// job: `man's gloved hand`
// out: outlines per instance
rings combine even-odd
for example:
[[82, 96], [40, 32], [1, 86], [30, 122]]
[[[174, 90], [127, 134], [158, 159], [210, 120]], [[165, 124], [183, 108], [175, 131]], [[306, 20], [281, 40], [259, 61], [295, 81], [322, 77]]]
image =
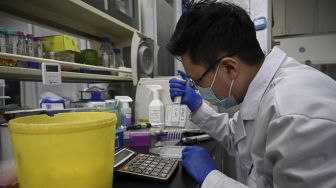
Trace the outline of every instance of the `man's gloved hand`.
[[194, 112], [202, 103], [202, 98], [190, 85], [190, 78], [184, 72], [179, 70], [179, 73], [185, 81], [184, 81], [174, 78], [169, 81], [170, 87], [170, 96], [172, 100], [172, 102], [174, 98], [178, 96], [182, 96], [181, 104], [186, 104], [191, 111], [192, 112]]
[[216, 169], [216, 166], [214, 161], [209, 154], [204, 148], [197, 146], [194, 146], [190, 147], [186, 147], [182, 152], [182, 165], [193, 178], [194, 178], [201, 186], [206, 177], [211, 171]]

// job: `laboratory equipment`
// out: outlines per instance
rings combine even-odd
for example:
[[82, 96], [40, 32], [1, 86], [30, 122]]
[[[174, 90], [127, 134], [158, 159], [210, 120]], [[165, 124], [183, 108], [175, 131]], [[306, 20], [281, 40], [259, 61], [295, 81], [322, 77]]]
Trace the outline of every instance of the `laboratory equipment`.
[[41, 99], [40, 102], [39, 101], [41, 109], [56, 110], [60, 110], [65, 109], [65, 104], [66, 100], [62, 97], [56, 94], [57, 93], [49, 92], [44, 92], [40, 95]]
[[75, 62], [80, 63], [92, 65], [96, 65], [95, 66], [99, 65], [98, 51], [91, 49], [85, 49], [87, 50], [82, 50], [80, 53], [76, 54], [75, 58]]
[[152, 91], [153, 100], [149, 103], [148, 112], [148, 120], [153, 126], [162, 125], [164, 124], [165, 117], [164, 116], [164, 109], [165, 111], [164, 105], [161, 101], [159, 91], [163, 88], [159, 85], [147, 85], [147, 88]]
[[[148, 109], [150, 101], [151, 103], [152, 98], [150, 94], [151, 90], [148, 90], [147, 85], [159, 85], [163, 88], [160, 94], [160, 98], [163, 103], [167, 106], [168, 105], [172, 105], [173, 103], [171, 100], [169, 92], [169, 80], [174, 77], [159, 77], [157, 78], [141, 78], [138, 83], [136, 90], [135, 105], [135, 124], [139, 124], [142, 120], [147, 120], [147, 122], [149, 117], [148, 114]], [[187, 118], [186, 120], [186, 124], [185, 129], [187, 130], [191, 130], [200, 129]], [[186, 112], [186, 117], [188, 117], [190, 113], [190, 111], [187, 107]], [[218, 111], [218, 107], [212, 106], [215, 111]]]
[[198, 141], [203, 141], [207, 140], [211, 138], [208, 134], [203, 134], [201, 135], [188, 137], [184, 137], [182, 138], [182, 142], [186, 144], [200, 142]]
[[157, 154], [164, 158], [172, 158], [180, 160], [182, 159], [182, 153], [183, 149], [187, 146], [163, 146], [161, 147], [154, 147], [150, 149], [150, 152], [154, 154]]
[[159, 48], [159, 46], [151, 39], [139, 33], [135, 32], [133, 36], [132, 41], [130, 53], [128, 52], [127, 48], [123, 48], [123, 54], [127, 57], [128, 53], [131, 58], [129, 59], [125, 58], [125, 65], [129, 62], [131, 63], [133, 84], [134, 86], [137, 85], [139, 79], [142, 78], [151, 78], [157, 75], [158, 72], [157, 67], [157, 56]]
[[80, 100], [85, 101], [104, 101], [106, 98], [107, 92], [106, 94], [106, 89], [101, 88], [96, 86], [93, 86], [89, 88], [85, 88], [84, 90], [80, 91]]
[[[75, 58], [75, 53], [80, 52], [79, 48], [78, 47], [78, 43], [76, 38], [66, 35], [55, 35], [53, 36], [45, 36], [44, 35], [42, 44], [43, 50], [44, 53], [45, 51], [45, 58], [53, 59], [63, 61], [74, 62]], [[62, 70], [63, 69], [73, 70], [72, 67], [66, 66], [62, 66]]]
[[7, 30], [4, 28], [0, 27], [0, 52], [6, 52], [6, 44]]
[[14, 157], [16, 162], [20, 187], [25, 188], [35, 188], [42, 187], [55, 188], [66, 187], [89, 188], [97, 187], [102, 188], [112, 188], [115, 133], [115, 127], [116, 119], [115, 114], [98, 112], [72, 112], [70, 113], [60, 113], [52, 117], [45, 115], [37, 115], [14, 119], [9, 122], [9, 126], [14, 152]]
[[25, 33], [21, 31], [18, 31], [17, 33], [18, 37], [17, 52], [18, 55], [26, 55], [25, 52], [26, 47], [25, 46]]
[[106, 102], [104, 101], [77, 101], [75, 102], [71, 102], [70, 105], [71, 108], [85, 108], [101, 110], [106, 108]]
[[112, 46], [109, 38], [107, 37], [102, 37], [101, 40], [101, 45], [99, 50], [100, 52], [100, 65], [106, 67], [116, 68], [115, 61], [115, 55], [112, 49]]
[[26, 45], [25, 55], [30, 56], [34, 56], [34, 45], [33, 47], [34, 40], [33, 42], [34, 35], [30, 34], [27, 34], [26, 37], [26, 42], [25, 47]]
[[75, 52], [80, 52], [80, 51], [78, 47], [77, 39], [73, 37], [66, 35], [55, 35], [51, 36], [44, 36], [43, 39], [43, 51], [46, 52], [64, 52], [68, 51]]
[[114, 48], [113, 51], [115, 55], [116, 66], [117, 68], [120, 67], [124, 67], [124, 63], [123, 59], [121, 55], [121, 49], [119, 48]]
[[34, 43], [33, 44], [34, 55], [35, 57], [39, 57], [42, 58], [43, 56], [43, 51], [42, 44], [43, 38], [41, 37], [34, 37], [33, 40]]
[[41, 68], [42, 66], [42, 78], [43, 84], [48, 85], [59, 85], [62, 83], [61, 74], [61, 69], [60, 64], [56, 63], [42, 63]]
[[158, 156], [148, 154], [136, 153], [134, 151], [124, 148], [115, 154], [114, 166], [116, 174], [128, 176], [133, 176], [146, 179], [164, 182], [171, 178], [173, 174], [178, 167], [178, 160], [172, 159], [163, 158]]
[[17, 31], [11, 30], [7, 30], [7, 37], [6, 42], [7, 46], [6, 51], [7, 53], [16, 54], [17, 54], [17, 48], [18, 38]]
[[0, 80], [0, 107], [6, 106], [5, 105], [5, 80], [1, 79]]
[[119, 100], [121, 103], [121, 121], [121, 125], [125, 127], [131, 126], [132, 124], [132, 110], [130, 106], [129, 105], [130, 102], [133, 102], [132, 98], [131, 98], [128, 96], [115, 96], [115, 99]]
[[117, 128], [116, 133], [115, 146], [115, 150], [116, 150], [123, 147], [124, 143], [123, 145], [124, 141], [124, 131], [122, 130], [118, 130]]
[[65, 100], [63, 99], [54, 100], [48, 99], [42, 99], [40, 102], [40, 107], [43, 109], [54, 110], [58, 110], [65, 109]]
[[[173, 104], [171, 105], [167, 105], [166, 108], [166, 115], [164, 129], [165, 134], [166, 132], [166, 137], [164, 137], [167, 141], [176, 140], [176, 141], [180, 141], [182, 137], [182, 131], [186, 124], [186, 119], [187, 119], [186, 115], [187, 107], [186, 105], [181, 105], [181, 96], [178, 96], [173, 99]], [[179, 79], [183, 81], [185, 80]]]
[[133, 130], [142, 129], [151, 128], [151, 124], [149, 123], [141, 123], [139, 124], [138, 124], [126, 127], [126, 130]]
[[130, 132], [129, 135], [129, 145], [131, 148], [142, 147], [149, 147], [150, 145], [150, 132]]

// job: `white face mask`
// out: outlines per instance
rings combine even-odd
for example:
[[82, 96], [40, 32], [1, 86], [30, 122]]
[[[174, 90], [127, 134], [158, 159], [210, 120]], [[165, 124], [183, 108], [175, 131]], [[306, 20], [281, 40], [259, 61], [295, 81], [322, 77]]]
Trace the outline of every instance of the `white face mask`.
[[220, 64], [219, 64], [210, 87], [208, 88], [203, 88], [198, 86], [198, 91], [199, 89], [200, 94], [204, 100], [206, 100], [211, 103], [209, 104], [215, 105], [220, 107], [229, 108], [237, 105], [237, 103], [233, 96], [231, 96], [232, 87], [234, 83], [234, 80], [231, 81], [229, 92], [229, 96], [221, 100], [217, 98], [212, 90], [215, 80], [217, 76], [218, 71]]

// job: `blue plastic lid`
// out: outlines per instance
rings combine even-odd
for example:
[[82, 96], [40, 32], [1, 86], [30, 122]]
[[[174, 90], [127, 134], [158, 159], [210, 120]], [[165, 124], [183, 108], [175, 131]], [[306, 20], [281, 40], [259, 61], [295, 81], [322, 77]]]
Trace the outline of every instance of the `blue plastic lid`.
[[0, 28], [0, 32], [2, 33], [6, 33], [7, 31], [5, 28], [1, 27]]
[[17, 31], [13, 30], [7, 30], [7, 34], [14, 36], [17, 35]]
[[110, 38], [108, 37], [101, 37], [101, 42], [110, 42]]
[[113, 48], [114, 53], [119, 54], [121, 53], [121, 50], [118, 48]]

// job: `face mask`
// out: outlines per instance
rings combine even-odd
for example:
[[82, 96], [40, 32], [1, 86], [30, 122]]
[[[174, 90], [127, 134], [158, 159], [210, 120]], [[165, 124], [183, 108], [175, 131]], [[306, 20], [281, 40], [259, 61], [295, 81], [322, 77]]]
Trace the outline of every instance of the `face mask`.
[[204, 100], [206, 100], [211, 103], [209, 104], [215, 105], [220, 107], [229, 108], [237, 105], [237, 103], [234, 98], [235, 97], [231, 96], [231, 92], [234, 81], [233, 79], [231, 82], [231, 83], [229, 91], [229, 96], [221, 100], [217, 98], [212, 90], [213, 85], [217, 75], [219, 67], [219, 64], [210, 87], [208, 88], [203, 88], [198, 86], [198, 91], [199, 89], [200, 94]]

